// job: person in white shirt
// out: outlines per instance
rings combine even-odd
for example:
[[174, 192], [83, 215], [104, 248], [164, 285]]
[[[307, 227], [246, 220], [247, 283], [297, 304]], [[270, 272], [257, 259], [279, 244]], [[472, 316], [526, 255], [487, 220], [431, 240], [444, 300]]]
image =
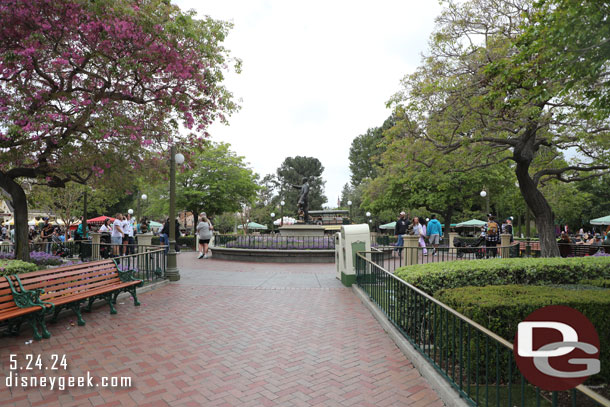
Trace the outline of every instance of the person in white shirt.
[[130, 214], [126, 214], [124, 221], [124, 225], [123, 229], [126, 237], [126, 239], [124, 238], [123, 242], [125, 249], [124, 254], [135, 254], [134, 245], [135, 244], [134, 237], [134, 221]]
[[110, 233], [112, 228], [110, 225], [110, 219], [108, 218], [106, 218], [102, 226], [100, 227], [99, 232], [100, 233]]
[[118, 213], [112, 226], [111, 238], [111, 242], [113, 245], [113, 253], [116, 257], [120, 255], [120, 249], [123, 239], [124, 232], [122, 226], [123, 222], [123, 218], [122, 214]]

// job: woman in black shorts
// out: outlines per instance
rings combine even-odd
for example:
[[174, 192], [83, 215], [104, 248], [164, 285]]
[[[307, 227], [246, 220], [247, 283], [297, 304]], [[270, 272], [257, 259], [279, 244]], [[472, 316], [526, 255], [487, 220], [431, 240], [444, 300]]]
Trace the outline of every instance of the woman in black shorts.
[[197, 226], [197, 231], [199, 242], [199, 253], [198, 259], [202, 258], [207, 259], [208, 247], [212, 234], [213, 227], [211, 223], [208, 219], [205, 212], [203, 212], [200, 217], [200, 221]]

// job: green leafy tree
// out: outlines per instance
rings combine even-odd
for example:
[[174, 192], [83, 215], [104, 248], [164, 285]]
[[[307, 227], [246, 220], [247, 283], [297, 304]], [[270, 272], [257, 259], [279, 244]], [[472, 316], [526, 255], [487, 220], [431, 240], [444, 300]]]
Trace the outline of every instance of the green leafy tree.
[[99, 213], [103, 213], [107, 207], [118, 201], [119, 197], [116, 191], [102, 187], [94, 189], [88, 186], [75, 183], [68, 183], [65, 188], [58, 189], [42, 185], [34, 185], [31, 190], [28, 199], [31, 204], [36, 207], [55, 214], [57, 218], [63, 221], [67, 232], [71, 225], [75, 223], [84, 214], [84, 200], [85, 190], [87, 193], [87, 210], [88, 214]]
[[374, 179], [377, 175], [378, 158], [385, 149], [382, 143], [383, 137], [383, 132], [394, 126], [395, 122], [395, 118], [394, 114], [384, 121], [383, 126], [368, 129], [366, 133], [358, 136], [352, 142], [349, 153], [349, 166], [351, 173], [351, 181], [352, 185], [356, 186], [360, 184], [366, 179]]
[[243, 157], [237, 155], [230, 149], [230, 145], [225, 143], [210, 143], [205, 147], [194, 151], [189, 154], [187, 160], [192, 163], [191, 168], [185, 169], [177, 175], [177, 207], [190, 211], [197, 218], [200, 212], [205, 212], [209, 216], [214, 216], [226, 212], [236, 212], [245, 204], [251, 204], [254, 200], [258, 191], [257, 176], [247, 165]]
[[[568, 89], [571, 78], [546, 68], [547, 64], [556, 64], [554, 53], [535, 54], [535, 46], [521, 40], [527, 36], [537, 9], [530, 1], [471, 0], [463, 3], [451, 1], [438, 19], [438, 28], [432, 36], [430, 49], [421, 66], [415, 73], [404, 78], [402, 91], [393, 98], [392, 103], [406, 112], [404, 125], [424, 141], [446, 155], [446, 159], [454, 163], [457, 171], [465, 172], [493, 167], [511, 161], [523, 198], [534, 216], [541, 243], [541, 256], [559, 256], [555, 236], [553, 212], [540, 187], [549, 179], [571, 182], [599, 176], [609, 171], [610, 137], [607, 116], [586, 113], [582, 106], [590, 104], [591, 82], [583, 82]], [[563, 155], [568, 148], [578, 153], [570, 161]], [[544, 165], [536, 165], [536, 158], [544, 154]]]
[[[419, 132], [414, 132], [412, 126], [404, 126], [406, 120], [401, 120], [397, 125], [387, 131], [385, 140], [386, 148], [380, 159], [381, 165], [379, 176], [370, 183], [365, 192], [364, 206], [371, 208], [373, 212], [390, 210], [396, 213], [407, 208], [423, 208], [430, 213], [438, 213], [448, 228], [458, 214], [464, 211], [470, 211], [474, 207], [479, 208], [479, 216], [484, 216], [486, 209], [479, 194], [484, 188], [496, 201], [503, 190], [514, 181], [507, 165], [467, 172], [455, 172], [455, 162], [447, 160], [444, 155], [426, 141], [420, 138]], [[475, 154], [471, 159], [476, 162], [478, 158]], [[494, 209], [493, 204], [490, 209]]]
[[284, 216], [292, 213], [296, 214], [298, 198], [300, 191], [294, 188], [293, 185], [302, 185], [303, 178], [309, 178], [310, 191], [308, 196], [309, 200], [309, 210], [313, 210], [322, 209], [322, 206], [327, 200], [323, 193], [325, 182], [322, 177], [324, 168], [319, 160], [312, 157], [297, 156], [295, 157], [287, 157], [282, 164], [277, 170], [277, 179], [280, 186], [280, 196], [286, 203]]

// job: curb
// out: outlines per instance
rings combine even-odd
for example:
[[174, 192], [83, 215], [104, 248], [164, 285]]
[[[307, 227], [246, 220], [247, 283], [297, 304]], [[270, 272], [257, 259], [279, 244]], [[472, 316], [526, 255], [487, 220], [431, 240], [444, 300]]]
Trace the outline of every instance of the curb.
[[418, 371], [429, 383], [436, 392], [447, 407], [469, 407], [470, 405], [460, 395], [443, 377], [402, 335], [390, 322], [382, 311], [373, 303], [370, 300], [364, 291], [354, 284], [351, 289], [361, 301], [370, 311], [375, 318], [397, 346]]

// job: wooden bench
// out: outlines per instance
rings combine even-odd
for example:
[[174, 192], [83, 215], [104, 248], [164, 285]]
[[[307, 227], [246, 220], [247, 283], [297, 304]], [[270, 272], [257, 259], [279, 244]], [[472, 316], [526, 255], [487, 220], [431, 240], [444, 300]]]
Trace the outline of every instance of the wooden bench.
[[10, 335], [18, 333], [22, 323], [26, 322], [32, 327], [34, 340], [39, 340], [43, 338], [50, 338], [50, 334], [46, 328], [45, 319], [46, 314], [53, 311], [54, 307], [52, 304], [42, 302], [39, 297], [43, 292], [43, 290], [27, 290], [23, 288], [18, 279], [13, 276], [6, 276], [0, 279], [0, 321], [7, 321]]
[[78, 325], [86, 325], [81, 313], [82, 302], [89, 301], [85, 311], [91, 311], [92, 304], [97, 299], [105, 299], [109, 304], [111, 314], [117, 314], [114, 306], [116, 299], [121, 292], [129, 292], [133, 298], [135, 306], [139, 306], [135, 288], [141, 285], [143, 281], [133, 278], [133, 271], [122, 271], [113, 259], [105, 260], [43, 270], [18, 275], [18, 279], [25, 289], [33, 291], [41, 289], [45, 291], [40, 294], [40, 300], [54, 304], [53, 321], [55, 321], [60, 311], [65, 308], [69, 308], [77, 315]]

